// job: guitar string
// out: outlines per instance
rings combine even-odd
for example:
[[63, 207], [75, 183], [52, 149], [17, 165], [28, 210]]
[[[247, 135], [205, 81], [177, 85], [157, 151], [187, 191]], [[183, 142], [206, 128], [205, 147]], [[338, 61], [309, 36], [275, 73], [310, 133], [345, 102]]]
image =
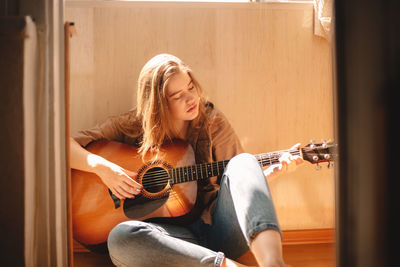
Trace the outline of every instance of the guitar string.
[[[193, 170], [193, 167], [195, 167], [195, 171], [199, 172], [199, 169], [201, 173], [204, 170], [205, 173], [217, 173], [217, 175], [220, 168], [218, 161], [217, 163], [199, 164], [201, 165], [188, 166], [176, 168], [174, 169], [182, 169], [184, 173], [184, 176], [187, 176], [187, 173]], [[270, 156], [268, 159], [264, 158], [258, 160], [262, 163], [262, 164], [267, 163], [271, 164], [279, 162], [279, 156], [281, 155], [273, 155], [275, 156]], [[161, 180], [165, 180], [165, 170], [160, 170], [162, 171], [154, 171], [152, 174], [152, 181], [157, 181], [159, 177]], [[263, 157], [259, 155], [258, 155], [258, 157]], [[197, 172], [193, 172], [194, 175]], [[297, 155], [297, 152], [296, 154], [293, 155]], [[185, 170], [186, 167], [186, 172]]]
[[[218, 170], [220, 166], [218, 166], [219, 162], [215, 162], [213, 163], [207, 163], [196, 165], [190, 166], [186, 166], [175, 168], [173, 169], [182, 169], [187, 168], [187, 170], [192, 169], [195, 167], [195, 170], [201, 169], [202, 170], [206, 170], [210, 168], [211, 166], [212, 170]], [[263, 162], [270, 162], [268, 161], [274, 162], [277, 160], [279, 160], [279, 156], [277, 155], [273, 155], [275, 156], [272, 156], [268, 159], [259, 159]], [[161, 170], [159, 171], [153, 171], [151, 176], [156, 178], [158, 177], [166, 172], [165, 170]]]
[[[160, 180], [165, 181], [168, 176], [164, 175], [166, 174], [166, 171], [162, 170], [164, 171], [156, 171], [152, 173], [152, 176], [151, 181], [156, 181]], [[205, 171], [206, 173], [208, 168], [211, 167], [211, 171], [209, 170], [208, 169], [208, 173], [217, 173], [218, 175], [219, 166], [211, 165], [207, 166], [202, 166], [201, 170], [202, 169], [206, 169]], [[277, 158], [271, 158], [267, 160], [261, 160], [262, 163], [268, 162], [272, 163], [277, 162], [279, 162], [279, 158], [275, 157]], [[180, 167], [183, 168], [191, 168], [190, 166], [188, 167]], [[184, 176], [187, 176], [187, 172], [186, 173], [185, 171]], [[189, 172], [191, 171], [187, 169], [186, 171], [190, 171]], [[195, 168], [198, 169], [200, 168]]]
[[[180, 167], [174, 169], [183, 169], [184, 173], [185, 177], [186, 176], [188, 171], [189, 173], [195, 166], [195, 171], [200, 172], [196, 170], [202, 169], [199, 171], [203, 170], [207, 173], [214, 173], [218, 171], [220, 169], [218, 165], [214, 163], [206, 163], [205, 165], [201, 164], [197, 165]], [[167, 177], [164, 175], [167, 173], [164, 169], [159, 171], [153, 171], [151, 174], [151, 181], [156, 181], [158, 177], [162, 179], [160, 180], [166, 180], [163, 178]], [[275, 157], [271, 157], [268, 159], [261, 159], [262, 162], [279, 162], [279, 157], [277, 156], [273, 156]], [[210, 167], [212, 171], [207, 171]], [[185, 172], [184, 168], [187, 168]]]
[[[151, 180], [143, 183], [143, 185], [147, 187], [151, 187], [160, 186], [166, 184], [170, 179], [165, 170], [155, 171], [152, 174]], [[261, 157], [265, 155], [270, 155], [269, 158], [264, 158], [260, 159], [261, 163], [271, 163], [279, 162], [280, 152], [290, 152], [294, 155], [299, 155], [301, 151], [297, 150], [284, 150], [275, 152], [256, 155], [256, 156]], [[211, 163], [201, 164], [192, 166], [180, 167], [180, 168], [189, 168], [193, 169], [194, 166], [197, 167], [194, 169], [199, 170], [197, 169], [205, 170], [206, 173], [218, 173], [219, 167], [217, 162], [215, 163]], [[313, 151], [314, 149], [310, 148], [306, 149], [303, 148], [303, 150]], [[211, 166], [211, 171], [206, 172]], [[188, 173], [184, 173], [185, 177]], [[189, 169], [186, 171], [190, 171]]]
[[[181, 168], [191, 168], [196, 167], [196, 169], [200, 169], [199, 168], [203, 169], [207, 169], [210, 167], [219, 169], [218, 168], [218, 166], [215, 166], [220, 163], [218, 162], [214, 162], [210, 163], [206, 163], [190, 166], [185, 166], [176, 168], [176, 169]], [[272, 161], [279, 158], [278, 155], [273, 155], [268, 159], [260, 159], [265, 162]], [[157, 174], [164, 173], [164, 170], [159, 170], [161, 171], [155, 171], [152, 173]], [[267, 153], [265, 154], [261, 154], [255, 156], [259, 157], [262, 157], [262, 155], [266, 155]], [[300, 151], [296, 151], [294, 152], [298, 152]]]
[[[265, 158], [257, 159], [263, 163], [267, 163], [269, 162], [273, 163], [275, 162], [279, 162], [280, 153], [283, 152], [292, 152], [294, 156], [295, 155], [299, 155], [301, 151], [297, 150], [283, 150], [279, 151], [257, 155], [255, 156], [259, 158], [261, 157], [265, 157], [265, 155], [270, 155], [269, 158]], [[196, 170], [200, 169], [200, 171], [205, 170], [206, 174], [208, 169], [211, 167], [211, 171], [213, 174], [215, 169], [217, 172], [220, 166], [218, 166], [219, 162], [215, 162], [213, 163], [208, 163], [190, 166], [179, 167], [174, 169], [178, 169], [180, 168], [182, 169], [187, 168], [187, 170], [189, 170], [188, 168], [193, 169], [194, 166]], [[163, 175], [167, 172], [164, 170], [159, 170], [161, 171], [156, 171], [152, 172], [152, 181], [157, 181], [158, 177], [159, 178], [164, 181], [165, 179], [165, 175]], [[310, 151], [314, 150], [310, 148], [309, 151]], [[186, 173], [183, 175], [187, 175]], [[209, 170], [208, 173], [210, 172]]]
[[[170, 178], [166, 171], [158, 171], [156, 175], [153, 174], [156, 173], [156, 172], [152, 173], [151, 177], [147, 180], [143, 182], [142, 183], [145, 188], [154, 187], [164, 185], [170, 180]], [[218, 166], [211, 166], [212, 168], [211, 170], [207, 170], [210, 168], [205, 168], [204, 172], [202, 173], [207, 173], [211, 176], [216, 176], [212, 174], [217, 174], [218, 176], [219, 170]], [[182, 174], [185, 176], [180, 178], [182, 178], [186, 181], [192, 181], [189, 179], [184, 179], [184, 177], [188, 177], [188, 170]], [[277, 159], [270, 159], [272, 160], [268, 160], [268, 162], [279, 162], [279, 160]], [[177, 179], [177, 175], [172, 175], [176, 177]], [[199, 172], [198, 170], [197, 173]]]
[[[151, 180], [144, 182], [143, 185], [147, 188], [157, 187], [163, 185], [164, 189], [170, 179], [165, 170], [156, 171], [152, 174], [156, 173], [158, 175], [152, 175]], [[280, 155], [281, 157], [280, 152], [290, 152], [294, 155], [300, 155], [300, 150], [284, 150], [275, 152], [256, 155], [256, 157], [265, 157], [265, 155], [269, 155], [269, 158], [260, 158], [261, 163], [271, 163], [279, 162]], [[216, 170], [218, 173], [218, 161], [217, 163], [193, 165], [207, 170], [210, 167], [212, 167], [212, 173], [214, 173], [213, 170]], [[169, 198], [172, 199], [180, 199], [174, 191], [170, 187], [170, 191]], [[314, 151], [314, 149], [311, 148], [307, 149], [302, 149], [305, 150], [310, 151]], [[191, 168], [194, 166], [188, 166], [186, 167], [179, 167], [182, 168]], [[196, 170], [198, 169], [200, 168], [196, 168]]]
[[[142, 183], [145, 188], [151, 188], [163, 186], [165, 187], [170, 179], [170, 178], [165, 169], [160, 171], [154, 171], [150, 179]], [[280, 155], [281, 157], [282, 152], [288, 152], [294, 155], [299, 155], [301, 151], [297, 149], [295, 150], [283, 150], [274, 152], [255, 155], [258, 159], [261, 164], [268, 163], [272, 164], [279, 161]], [[200, 168], [200, 172], [205, 171], [203, 172], [211, 174], [218, 173], [220, 165], [218, 166], [219, 162], [215, 162], [213, 163], [209, 163], [196, 165], [192, 166], [180, 167], [184, 172], [184, 176], [187, 176], [187, 172], [184, 171], [184, 168], [188, 168], [185, 170], [190, 172], [194, 166], [197, 173]], [[302, 149], [304, 153], [305, 152], [314, 151], [314, 148], [308, 148], [306, 147]], [[268, 158], [264, 158], [267, 154]], [[207, 169], [211, 167], [211, 171]], [[174, 175], [176, 179], [178, 175]]]
[[[142, 183], [145, 188], [151, 188], [163, 186], [165, 187], [168, 183], [169, 179], [170, 180], [169, 176], [165, 175], [164, 177], [153, 180], [149, 180], [145, 182]], [[188, 181], [190, 181], [189, 179]]]
[[[197, 165], [180, 167], [174, 169], [185, 169], [185, 168], [190, 172], [195, 166], [195, 170], [202, 169], [202, 170], [206, 170], [210, 168], [213, 170], [218, 170], [220, 166], [219, 166], [215, 163], [206, 163], [205, 165], [201, 164]], [[152, 174], [153, 179], [154, 177], [156, 178], [165, 173], [167, 172], [165, 170], [161, 170], [159, 171], [153, 171]], [[278, 161], [279, 163], [279, 157], [275, 156], [268, 159], [261, 159], [262, 162], [274, 162]], [[187, 175], [186, 173], [183, 175]]]
[[[277, 162], [279, 162], [280, 155], [278, 155], [282, 152], [291, 152], [295, 155], [299, 155], [301, 151], [297, 150], [283, 150], [279, 151], [257, 155], [255, 156], [259, 158], [261, 157], [265, 157], [265, 155], [270, 155], [269, 158], [262, 158], [258, 160], [262, 163], [266, 163], [271, 162], [271, 164]], [[208, 163], [190, 166], [180, 167], [174, 169], [180, 169], [189, 168], [193, 169], [194, 166], [196, 170], [200, 169], [200, 171], [205, 170], [206, 174], [208, 169], [211, 167], [211, 172], [214, 173], [214, 170], [218, 171], [219, 167], [218, 165], [217, 167], [218, 162], [213, 162], [215, 163]], [[152, 177], [151, 181], [155, 181], [160, 180], [165, 181], [166, 176], [164, 174], [167, 172], [164, 170], [159, 170], [161, 171], [156, 171], [152, 172]], [[310, 151], [314, 150], [310, 148], [309, 151]], [[186, 173], [183, 175], [187, 175]], [[208, 173], [210, 172], [209, 170]]]
[[[150, 179], [142, 183], [146, 188], [155, 187], [159, 186], [166, 185], [170, 178], [166, 173], [168, 173], [165, 171], [157, 171], [153, 173], [159, 173], [156, 175], [152, 175]], [[266, 160], [264, 161], [266, 162], [279, 162], [279, 158], [277, 157]], [[208, 171], [208, 173], [218, 173], [218, 166], [212, 166], [214, 171]], [[187, 174], [185, 173], [184, 175], [186, 176]]]

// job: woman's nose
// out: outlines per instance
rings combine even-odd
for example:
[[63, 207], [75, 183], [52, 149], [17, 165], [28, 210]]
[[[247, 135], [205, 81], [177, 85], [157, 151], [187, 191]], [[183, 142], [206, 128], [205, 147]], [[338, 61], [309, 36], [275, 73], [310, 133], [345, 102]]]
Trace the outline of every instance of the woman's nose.
[[195, 95], [189, 92], [189, 93], [186, 94], [186, 102], [189, 103], [193, 102], [195, 98]]

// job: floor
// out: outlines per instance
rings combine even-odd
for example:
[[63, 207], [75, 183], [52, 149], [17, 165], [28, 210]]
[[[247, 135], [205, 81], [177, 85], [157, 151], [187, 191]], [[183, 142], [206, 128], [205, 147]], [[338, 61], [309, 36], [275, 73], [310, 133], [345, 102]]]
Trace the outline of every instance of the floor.
[[[283, 251], [285, 262], [293, 267], [336, 267], [335, 254], [335, 244], [312, 244], [310, 245], [288, 245], [283, 247]], [[104, 255], [95, 254], [82, 252], [83, 253], [74, 253], [74, 267], [90, 267], [94, 266], [99, 267], [106, 267], [113, 266], [108, 256]], [[248, 260], [249, 264], [252, 260]]]
[[111, 261], [108, 255], [94, 254], [92, 253], [81, 252], [77, 253], [74, 253], [74, 267], [90, 267], [94, 266], [99, 267], [107, 267], [114, 266]]
[[335, 244], [314, 244], [312, 245], [292, 245], [283, 247], [283, 251], [285, 262], [293, 267], [336, 267], [335, 252]]

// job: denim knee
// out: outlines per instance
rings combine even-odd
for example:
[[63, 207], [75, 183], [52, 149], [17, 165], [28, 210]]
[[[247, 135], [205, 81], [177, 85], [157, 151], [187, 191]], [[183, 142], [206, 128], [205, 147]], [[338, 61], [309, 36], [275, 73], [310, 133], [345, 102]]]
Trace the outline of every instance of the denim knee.
[[234, 164], [245, 165], [249, 164], [261, 168], [261, 167], [258, 161], [255, 156], [249, 153], [242, 153], [235, 156], [230, 160], [228, 164]]
[[151, 231], [151, 227], [145, 223], [140, 221], [129, 221], [128, 223], [126, 222], [121, 223], [114, 227], [109, 234], [107, 243], [110, 256], [113, 262], [117, 266], [130, 266], [129, 260], [133, 256], [132, 253], [137, 253], [139, 256], [134, 258], [140, 259], [140, 253], [142, 253], [141, 249], [138, 247], [144, 235], [150, 231]]
[[[237, 155], [230, 160], [224, 173], [230, 184], [237, 182], [242, 184], [244, 180], [247, 182], [260, 182], [264, 183], [266, 182], [264, 174], [262, 168], [260, 164], [254, 155], [247, 153], [242, 153]], [[235, 175], [239, 173], [241, 175]]]

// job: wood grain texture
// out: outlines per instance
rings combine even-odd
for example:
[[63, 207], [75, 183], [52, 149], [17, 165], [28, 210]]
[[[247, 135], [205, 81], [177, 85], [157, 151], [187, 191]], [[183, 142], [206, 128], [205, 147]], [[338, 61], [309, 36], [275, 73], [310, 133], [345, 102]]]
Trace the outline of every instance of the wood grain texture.
[[[334, 139], [331, 46], [327, 41], [313, 34], [313, 8], [311, 3], [191, 3], [97, 2], [66, 2], [65, 19], [75, 22], [78, 36], [71, 40], [71, 132], [90, 127], [109, 116], [123, 112], [135, 106], [137, 80], [140, 69], [148, 59], [161, 52], [171, 53], [181, 58], [192, 67], [210, 100], [225, 113], [241, 140], [246, 151], [254, 154], [288, 148], [298, 142], [306, 145], [310, 139]], [[334, 170], [315, 171], [312, 165], [305, 163], [292, 173], [283, 175], [269, 182], [282, 228], [286, 230], [295, 229], [334, 228], [335, 217], [334, 192]]]

